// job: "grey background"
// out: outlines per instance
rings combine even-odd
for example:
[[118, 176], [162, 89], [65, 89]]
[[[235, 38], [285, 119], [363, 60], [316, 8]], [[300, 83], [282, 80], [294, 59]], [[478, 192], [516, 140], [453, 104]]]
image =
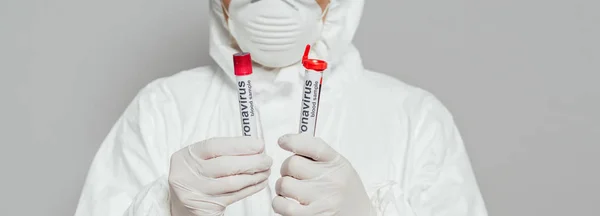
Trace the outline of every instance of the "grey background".
[[[600, 70], [600, 2], [595, 0], [524, 0], [478, 1], [404, 0], [400, 1], [369, 1], [355, 42], [361, 51], [367, 68], [387, 73], [436, 93], [453, 112], [466, 142], [490, 215], [526, 216], [531, 215], [599, 215], [594, 207], [599, 201], [600, 132], [600, 88], [597, 83]], [[199, 0], [131, 0], [127, 1], [35, 0], [0, 0], [0, 137], [2, 144], [0, 151], [0, 200], [0, 215], [72, 215], [88, 168], [99, 145], [125, 107], [143, 85], [156, 78], [209, 63], [207, 44], [207, 2]]]

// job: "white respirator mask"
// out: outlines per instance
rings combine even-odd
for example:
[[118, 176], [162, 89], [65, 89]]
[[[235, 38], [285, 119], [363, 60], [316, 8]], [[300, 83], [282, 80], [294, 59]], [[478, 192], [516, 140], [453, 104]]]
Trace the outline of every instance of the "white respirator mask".
[[254, 61], [266, 67], [279, 68], [291, 65], [300, 61], [306, 44], [314, 44], [320, 37], [323, 26], [323, 18], [326, 13], [329, 6], [323, 12], [319, 4], [314, 0], [232, 0], [228, 8], [223, 9], [229, 17], [228, 26], [230, 32], [237, 42], [241, 50], [246, 52], [250, 52]]

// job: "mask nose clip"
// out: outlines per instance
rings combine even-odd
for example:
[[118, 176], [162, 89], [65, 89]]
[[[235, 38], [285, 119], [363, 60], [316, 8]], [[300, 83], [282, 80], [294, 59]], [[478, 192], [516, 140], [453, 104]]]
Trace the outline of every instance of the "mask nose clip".
[[[331, 0], [330, 0], [325, 8], [322, 12], [319, 19], [317, 20], [323, 20], [324, 16], [325, 17], [329, 10], [331, 4]], [[224, 13], [227, 17], [231, 17], [231, 15], [229, 13], [228, 8], [225, 8], [225, 6], [222, 2], [221, 5], [221, 6]], [[298, 8], [291, 3], [287, 0], [281, 0], [291, 7], [298, 11]], [[258, 2], [264, 0], [251, 0], [250, 4]], [[315, 1], [316, 3], [316, 0]]]

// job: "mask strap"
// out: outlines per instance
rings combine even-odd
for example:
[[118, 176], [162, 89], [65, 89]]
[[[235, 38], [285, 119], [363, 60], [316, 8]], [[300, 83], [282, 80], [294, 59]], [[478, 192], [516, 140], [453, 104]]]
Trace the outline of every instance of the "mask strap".
[[221, 1], [221, 6], [224, 12], [227, 16], [227, 18], [228, 16], [230, 20], [231, 17], [229, 13], [228, 14], [228, 9], [226, 8], [225, 7], [223, 3]]
[[[329, 10], [331, 3], [331, 2], [330, 0], [326, 7], [323, 11], [323, 12], [320, 17], [320, 21], [321, 20], [325, 17]], [[227, 17], [231, 18], [231, 15], [229, 13], [227, 7], [226, 9], [223, 3], [221, 3], [221, 6], [224, 12], [227, 16]]]
[[329, 10], [331, 3], [331, 2], [330, 0], [326, 7], [323, 11], [322, 16], [321, 14], [320, 20], [323, 20], [324, 16], [325, 17]]

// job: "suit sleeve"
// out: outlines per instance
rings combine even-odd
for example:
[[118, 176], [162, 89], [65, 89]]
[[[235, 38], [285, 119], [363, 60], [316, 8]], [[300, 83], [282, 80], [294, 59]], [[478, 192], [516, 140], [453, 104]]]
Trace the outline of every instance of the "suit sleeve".
[[429, 95], [422, 99], [413, 114], [410, 142], [408, 150], [408, 156], [403, 195], [398, 206], [403, 205], [408, 207], [405, 215], [424, 216], [487, 216], [487, 212], [471, 166], [469, 158], [461, 137], [452, 116], [442, 103], [433, 96]]
[[101, 216], [126, 215], [130, 216], [145, 215], [165, 216], [170, 215], [169, 191], [167, 182], [170, 154], [175, 150], [168, 147], [180, 141], [177, 113], [167, 88], [161, 84], [161, 80], [157, 80], [144, 88], [131, 103], [113, 127], [101, 145], [93, 160], [86, 179], [75, 215], [80, 216]]

